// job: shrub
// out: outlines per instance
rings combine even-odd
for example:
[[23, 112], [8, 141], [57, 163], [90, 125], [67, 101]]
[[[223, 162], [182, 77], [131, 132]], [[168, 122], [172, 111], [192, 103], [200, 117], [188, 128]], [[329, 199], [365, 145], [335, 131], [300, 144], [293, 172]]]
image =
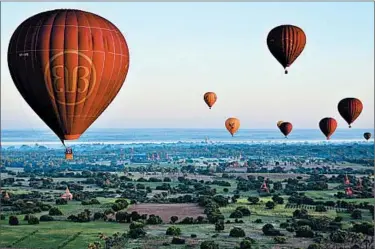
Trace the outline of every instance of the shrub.
[[[250, 216], [251, 214], [250, 210], [246, 207], [242, 206], [238, 207], [235, 209], [241, 212], [243, 216]], [[234, 217], [237, 218], [242, 218], [240, 217]]]
[[284, 229], [288, 227], [290, 225], [286, 222], [282, 222], [281, 224], [280, 222], [280, 228], [283, 228]]
[[173, 244], [185, 244], [185, 239], [180, 238], [176, 237], [173, 237], [172, 241], [170, 242]]
[[309, 226], [301, 226], [297, 228], [295, 232], [296, 232], [296, 237], [297, 237], [313, 238], [314, 237], [314, 233]]
[[0, 216], [0, 220], [5, 220], [5, 215], [1, 214]]
[[343, 219], [344, 218], [340, 216], [336, 216], [338, 217], [335, 217], [334, 221], [337, 222], [341, 222]]
[[219, 249], [219, 245], [217, 244], [213, 241], [205, 241], [201, 243], [200, 248], [201, 249]]
[[224, 230], [225, 229], [224, 222], [223, 220], [220, 220], [216, 222], [215, 225], [215, 231], [218, 231], [219, 232]]
[[143, 237], [147, 234], [146, 233], [143, 228], [144, 226], [144, 224], [140, 222], [132, 222], [129, 226], [130, 230], [128, 232], [127, 236], [133, 239], [136, 239], [142, 237]]
[[272, 199], [275, 203], [279, 204], [283, 204], [284, 203], [284, 199], [281, 197], [277, 195], [276, 195], [272, 197]]
[[240, 249], [250, 249], [252, 248], [252, 244], [250, 240], [244, 239], [244, 240], [240, 242]]
[[170, 227], [166, 230], [166, 235], [177, 236], [181, 234], [181, 231], [179, 227], [172, 226]]
[[285, 237], [277, 236], [278, 237], [274, 237], [274, 239], [275, 243], [282, 244], [284, 244], [286, 242], [286, 238]]
[[55, 203], [57, 204], [55, 205], [67, 205], [67, 203], [68, 203], [66, 199], [60, 198], [61, 199], [56, 199]]
[[296, 230], [292, 227], [288, 227], [287, 226], [286, 231], [290, 232], [294, 232]]
[[197, 238], [197, 235], [195, 234], [191, 234], [190, 237], [193, 238]]
[[259, 202], [261, 200], [257, 197], [248, 197], [248, 202], [249, 200], [250, 204], [255, 204]]
[[353, 225], [352, 231], [358, 233], [362, 233], [366, 235], [373, 236], [374, 234], [374, 225], [373, 223], [365, 222], [364, 223], [356, 224]]
[[63, 214], [57, 207], [52, 207], [49, 211], [49, 215], [54, 216], [64, 215]]
[[258, 224], [262, 223], [262, 219], [257, 219], [253, 222], [255, 223], [259, 223]]
[[178, 217], [176, 216], [172, 216], [171, 218], [170, 216], [171, 223], [174, 224], [178, 219]]
[[144, 223], [140, 222], [132, 222], [129, 226], [130, 230], [139, 228], [143, 228], [145, 226]]
[[271, 209], [273, 209], [275, 207], [275, 203], [272, 201], [268, 201], [266, 204], [266, 208]]
[[262, 230], [264, 234], [264, 235], [269, 236], [282, 236], [282, 235], [279, 230], [275, 229], [273, 225], [271, 224], [265, 224], [262, 229]]
[[19, 223], [19, 221], [17, 217], [15, 216], [10, 216], [9, 219], [9, 225], [18, 225]]
[[23, 220], [26, 221], [30, 220], [29, 219], [30, 214], [27, 214], [25, 215]]
[[235, 227], [231, 229], [229, 235], [231, 237], [245, 237], [245, 233], [243, 229], [238, 227]]
[[160, 216], [155, 215], [151, 214], [147, 220], [147, 224], [149, 224], [154, 225], [163, 223], [163, 222]]
[[93, 218], [94, 220], [98, 220], [104, 218], [104, 213], [99, 212], [95, 212], [97, 213], [94, 213], [94, 217]]
[[37, 224], [39, 224], [39, 220], [36, 216], [30, 215], [29, 214], [28, 223], [28, 224], [32, 225]]
[[242, 218], [243, 217], [243, 213], [241, 212], [242, 211], [236, 210], [230, 214], [229, 218]]
[[308, 211], [306, 209], [302, 209], [300, 210], [298, 209], [293, 212], [293, 216], [294, 218], [303, 219], [307, 219], [308, 217]]
[[320, 246], [322, 245], [317, 244], [313, 243], [315, 244], [310, 244], [307, 249], [324, 249]]
[[325, 212], [328, 210], [324, 207], [326, 206], [321, 205], [317, 205], [315, 208], [315, 211], [318, 212]]
[[334, 232], [329, 235], [330, 240], [335, 243], [345, 243], [343, 242], [347, 241], [347, 235], [346, 231], [340, 230]]
[[143, 228], [135, 228], [137, 229], [132, 229], [128, 231], [128, 236], [133, 239], [135, 239], [143, 237], [147, 234], [146, 233]]
[[181, 222], [180, 220], [180, 224], [194, 224], [194, 218], [192, 217], [185, 217]]
[[54, 219], [52, 216], [48, 215], [43, 215], [42, 216], [41, 215], [39, 219], [41, 222], [48, 221], [53, 221]]
[[353, 211], [351, 215], [352, 218], [355, 219], [360, 219], [362, 218], [362, 214], [361, 210], [357, 209], [353, 210]]

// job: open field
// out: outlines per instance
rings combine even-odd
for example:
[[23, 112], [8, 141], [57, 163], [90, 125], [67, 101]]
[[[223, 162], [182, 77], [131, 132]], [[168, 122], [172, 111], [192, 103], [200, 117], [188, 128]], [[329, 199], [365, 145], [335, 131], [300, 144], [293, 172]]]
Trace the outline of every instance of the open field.
[[33, 226], [29, 225], [20, 218], [20, 225], [16, 227], [10, 226], [4, 221], [0, 222], [1, 226], [0, 243], [0, 247], [33, 248], [40, 248], [47, 249], [56, 248], [63, 243], [69, 240], [73, 236], [78, 233], [80, 233], [76, 239], [69, 242], [63, 249], [70, 249], [87, 248], [88, 243], [98, 240], [98, 233], [101, 232], [107, 234], [112, 234], [118, 232], [126, 232], [128, 226], [124, 224], [103, 222], [104, 221], [94, 221], [87, 223], [74, 223], [66, 221], [61, 221], [41, 222], [40, 224]]

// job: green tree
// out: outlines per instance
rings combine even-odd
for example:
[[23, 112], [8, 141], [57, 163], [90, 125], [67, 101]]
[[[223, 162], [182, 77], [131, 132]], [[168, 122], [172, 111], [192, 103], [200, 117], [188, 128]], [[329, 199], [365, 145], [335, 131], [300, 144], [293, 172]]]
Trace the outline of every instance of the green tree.
[[275, 207], [275, 203], [272, 201], [268, 201], [266, 204], [266, 208], [271, 209], [273, 209]]
[[213, 241], [205, 241], [201, 243], [200, 248], [201, 249], [219, 249], [219, 245]]
[[229, 235], [231, 237], [244, 237], [246, 236], [244, 231], [243, 229], [238, 227], [235, 227], [231, 229]]
[[166, 231], [166, 235], [177, 236], [181, 234], [181, 231], [179, 227], [171, 226], [172, 227], [168, 227], [168, 229]]

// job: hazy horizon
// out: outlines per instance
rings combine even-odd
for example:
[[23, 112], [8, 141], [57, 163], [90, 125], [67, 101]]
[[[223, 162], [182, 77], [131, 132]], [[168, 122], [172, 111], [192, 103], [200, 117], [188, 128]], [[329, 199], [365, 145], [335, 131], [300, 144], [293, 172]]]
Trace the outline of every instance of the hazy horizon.
[[[334, 117], [338, 122], [338, 129], [348, 129], [348, 124], [338, 115], [337, 104], [344, 97], [355, 97], [361, 99], [364, 105], [363, 113], [353, 124], [353, 129], [374, 129], [374, 21], [373, 2], [343, 3], [257, 3], [253, 2], [241, 3], [103, 3], [45, 2], [31, 3], [1, 2], [1, 130], [50, 130], [25, 102], [12, 82], [7, 65], [7, 51], [10, 37], [19, 24], [31, 16], [43, 11], [59, 8], [74, 8], [95, 13], [111, 21], [123, 32], [130, 50], [130, 69], [122, 89], [113, 102], [89, 129], [224, 129], [225, 118], [233, 116], [242, 120], [240, 129], [277, 129], [276, 124], [278, 120], [290, 121], [294, 126], [294, 130], [307, 129], [318, 129], [318, 122], [325, 117]], [[288, 23], [301, 27], [307, 35], [307, 44], [302, 54], [290, 68], [288, 75], [284, 75], [284, 70], [268, 50], [265, 37], [273, 27]], [[207, 91], [217, 92], [218, 101], [210, 111], [203, 101], [203, 94]]]
[[[93, 127], [95, 128], [90, 128], [86, 131], [108, 130], [190, 130], [223, 130], [223, 128], [209, 128], [211, 127], [199, 128], [184, 127], [172, 128], [165, 127], [155, 128], [152, 127], [148, 128], [131, 128], [113, 127], [109, 128], [101, 127]], [[49, 131], [54, 134], [50, 129], [46, 128], [36, 128], [32, 129], [28, 128], [9, 128], [5, 129], [1, 129], [1, 131]], [[250, 130], [265, 131], [273, 131], [278, 129], [276, 128], [243, 128], [242, 131]], [[304, 130], [319, 130], [319, 128], [293, 128], [293, 131]], [[370, 128], [352, 128], [349, 130], [374, 130], [374, 127]], [[336, 131], [343, 131], [347, 130], [347, 128], [337, 128]]]

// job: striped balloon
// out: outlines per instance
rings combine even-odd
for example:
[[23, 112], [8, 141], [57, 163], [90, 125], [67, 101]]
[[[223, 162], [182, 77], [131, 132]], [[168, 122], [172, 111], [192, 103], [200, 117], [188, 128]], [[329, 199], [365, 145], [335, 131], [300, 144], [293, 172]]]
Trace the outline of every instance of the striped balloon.
[[211, 109], [211, 108], [215, 103], [217, 99], [217, 95], [213, 92], [206, 92], [203, 97], [206, 104], [208, 105], [209, 109]]
[[33, 110], [60, 139], [61, 141], [78, 139], [104, 111], [114, 99], [120, 90], [126, 78], [129, 67], [129, 51], [125, 38], [119, 29], [109, 21], [95, 14], [78, 10], [58, 9], [39, 13], [29, 18], [19, 25], [10, 39], [8, 51], [8, 66], [14, 83], [22, 96]]
[[285, 137], [286, 139], [288, 135], [289, 135], [293, 128], [293, 125], [289, 122], [284, 122], [280, 124], [279, 128], [281, 132], [282, 132]]
[[363, 105], [361, 101], [359, 99], [353, 98], [346, 98], [341, 100], [338, 104], [338, 110], [343, 119], [348, 123], [349, 127], [350, 128], [351, 128], [351, 124], [358, 118], [361, 113], [363, 109]]
[[335, 131], [337, 127], [337, 122], [334, 118], [326, 117], [327, 118], [323, 118], [319, 123], [319, 125], [320, 129], [326, 137], [328, 141], [332, 135]]
[[271, 53], [283, 67], [285, 70], [285, 75], [289, 72], [285, 69], [291, 66], [293, 62], [297, 59], [304, 49], [306, 42], [306, 36], [303, 30], [297, 26], [289, 25], [281, 25], [272, 29], [269, 33], [267, 37], [267, 44], [269, 49]]

